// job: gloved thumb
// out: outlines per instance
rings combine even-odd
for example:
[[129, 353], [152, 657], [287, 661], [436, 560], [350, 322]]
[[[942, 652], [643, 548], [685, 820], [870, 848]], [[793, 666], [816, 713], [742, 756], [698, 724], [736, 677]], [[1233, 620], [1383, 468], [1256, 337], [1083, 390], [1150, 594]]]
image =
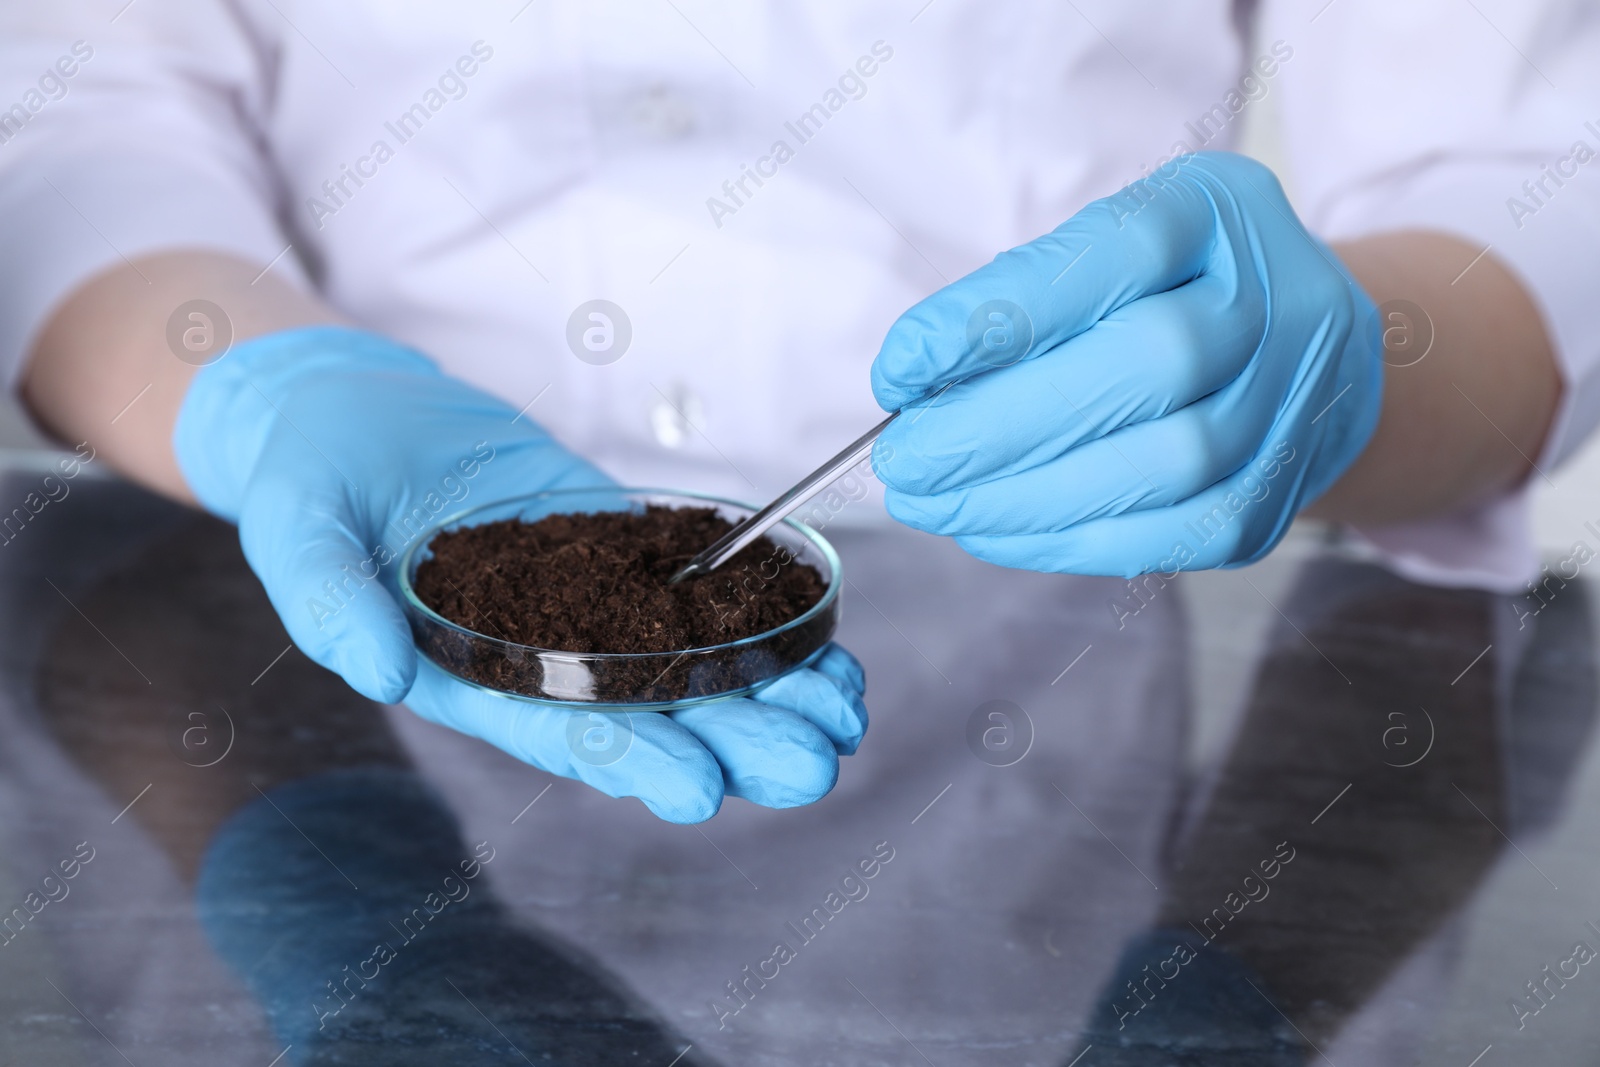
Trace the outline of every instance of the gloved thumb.
[[407, 621], [380, 574], [382, 567], [398, 565], [385, 546], [363, 544], [341, 493], [334, 488], [299, 495], [289, 507], [273, 493], [248, 494], [239, 524], [243, 549], [295, 644], [317, 663], [333, 671], [364, 696], [387, 703], [397, 703], [412, 686], [416, 672], [416, 654]]
[[1220, 191], [1247, 182], [1251, 196], [1282, 196], [1274, 176], [1257, 162], [1223, 153], [1202, 153], [1184, 156], [1115, 195], [1092, 202], [1052, 232], [998, 255], [993, 261], [935, 292], [905, 312], [890, 329], [871, 368], [871, 385], [881, 408], [895, 411], [938, 392], [941, 386], [1045, 354], [1091, 328], [1110, 312], [1142, 297], [1169, 291], [1202, 275], [1213, 251]]

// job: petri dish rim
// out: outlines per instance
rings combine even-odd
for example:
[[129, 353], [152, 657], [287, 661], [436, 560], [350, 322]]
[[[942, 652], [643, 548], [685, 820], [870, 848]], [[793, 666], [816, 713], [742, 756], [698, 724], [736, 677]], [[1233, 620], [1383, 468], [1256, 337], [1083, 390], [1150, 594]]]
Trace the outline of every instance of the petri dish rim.
[[[525, 645], [488, 635], [448, 620], [420, 600], [412, 585], [412, 572], [436, 535], [491, 511], [508, 510], [507, 518], [539, 502], [592, 497], [626, 505], [660, 503], [732, 509], [744, 517], [759, 509], [747, 503], [707, 494], [649, 487], [589, 487], [547, 490], [490, 501], [446, 515], [425, 528], [400, 556], [397, 585], [407, 608], [421, 615], [430, 625], [453, 633], [464, 639], [547, 660], [577, 664], [645, 662], [734, 653], [741, 649], [774, 641], [786, 633], [815, 623], [822, 614], [834, 610], [843, 582], [841, 564], [835, 549], [819, 532], [788, 517], [780, 524], [806, 540], [821, 556], [829, 571], [824, 595], [805, 612], [781, 626], [730, 642], [662, 652], [628, 653], [584, 653]], [[784, 675], [815, 661], [825, 644], [787, 668], [757, 682], [714, 694], [653, 702], [588, 701], [534, 695], [492, 687], [435, 664], [461, 682], [485, 692], [539, 704], [586, 707], [590, 709], [645, 710], [675, 708], [753, 692]], [[593, 510], [627, 510], [623, 507], [601, 507]], [[419, 654], [433, 660], [419, 647]]]

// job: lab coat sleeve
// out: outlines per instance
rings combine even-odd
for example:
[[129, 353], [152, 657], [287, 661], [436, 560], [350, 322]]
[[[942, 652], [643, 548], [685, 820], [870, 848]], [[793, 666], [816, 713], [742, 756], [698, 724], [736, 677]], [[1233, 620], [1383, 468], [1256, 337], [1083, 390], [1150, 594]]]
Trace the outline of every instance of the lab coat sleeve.
[[[280, 198], [263, 146], [263, 120], [270, 97], [266, 78], [276, 45], [254, 33], [231, 4], [185, 0], [115, 4], [54, 0], [49, 4], [11, 4], [0, 9], [0, 366], [12, 387], [35, 337], [57, 305], [86, 280], [106, 270], [133, 270], [140, 255], [188, 246], [231, 253], [266, 266], [289, 244], [275, 219]], [[293, 256], [285, 256], [277, 268], [298, 277]]]
[[[1600, 9], [1585, 0], [1335, 0], [1330, 4], [1267, 0], [1262, 10], [1262, 40], [1286, 42], [1293, 50], [1276, 83], [1296, 205], [1312, 229], [1331, 241], [1403, 229], [1443, 230], [1495, 255], [1519, 277], [1543, 315], [1564, 381], [1563, 400], [1537, 465], [1546, 473], [1578, 447], [1600, 420], [1600, 63]], [[1425, 579], [1511, 590], [1532, 577], [1536, 564], [1526, 485], [1495, 500], [1444, 519], [1360, 532], [1401, 570]]]

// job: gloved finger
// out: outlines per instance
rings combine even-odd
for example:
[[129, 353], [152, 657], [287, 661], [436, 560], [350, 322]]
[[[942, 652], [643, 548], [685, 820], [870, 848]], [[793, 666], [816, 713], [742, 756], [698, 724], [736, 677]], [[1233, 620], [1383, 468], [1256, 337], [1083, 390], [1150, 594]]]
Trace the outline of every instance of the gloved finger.
[[673, 722], [693, 735], [720, 763], [726, 792], [766, 807], [780, 808], [806, 805], [819, 799], [832, 789], [838, 774], [838, 753], [829, 737], [802, 714], [750, 698], [731, 698], [688, 707], [669, 713]]
[[[397, 702], [412, 685], [417, 665], [411, 633], [400, 609], [378, 577], [383, 558], [356, 534], [361, 525], [351, 514], [347, 497], [336, 478], [309, 478], [309, 485], [296, 485], [283, 492], [247, 492], [239, 518], [240, 541], [245, 554], [295, 644], [313, 660], [336, 673], [365, 697], [383, 702]], [[324, 460], [309, 454], [301, 476]]]
[[416, 681], [403, 703], [422, 717], [484, 741], [535, 767], [585, 783], [612, 797], [638, 797], [658, 818], [675, 823], [698, 823], [710, 818], [718, 811], [724, 792], [722, 767], [705, 745], [671, 717], [655, 712], [604, 712], [518, 700], [465, 684], [424, 659], [419, 664]]
[[1268, 169], [1241, 159], [1194, 156], [1172, 165], [1173, 178], [1153, 177], [1119, 194], [1091, 203], [1051, 233], [1010, 251], [910, 308], [890, 329], [872, 367], [872, 385], [879, 404], [886, 410], [898, 410], [952, 382], [1047, 350], [1088, 329], [1111, 311], [1141, 297], [1175, 288], [1202, 274], [1213, 247], [1218, 192], [1206, 178], [1212, 169], [1248, 167], [1260, 173], [1257, 179], [1277, 183]]
[[[1242, 380], [1165, 417], [1135, 424], [1108, 436], [1091, 441], [1039, 465], [975, 485], [921, 497], [888, 489], [884, 500], [891, 517], [913, 528], [945, 536], [1048, 533], [1096, 518], [1173, 504], [1191, 497], [1241, 469], [1261, 447], [1275, 420], [1277, 406], [1251, 403], [1251, 384]], [[1258, 477], [1250, 487], [1251, 496], [1271, 491]]]
[[[1058, 532], [1009, 536], [962, 536], [955, 539], [958, 545], [976, 558], [1002, 566], [1028, 570], [1132, 578], [1141, 574], [1210, 569], [1257, 560], [1279, 542], [1294, 518], [1293, 510], [1259, 506], [1262, 496], [1252, 497], [1243, 471], [1186, 500], [1170, 506], [1090, 520]], [[1293, 498], [1306, 478], [1310, 457], [1293, 450], [1286, 460], [1273, 466], [1271, 453], [1261, 453], [1247, 466], [1249, 471], [1271, 470], [1263, 484]]]
[[1034, 467], [1085, 443], [1142, 421], [1160, 418], [1220, 389], [1244, 371], [1261, 342], [1266, 327], [1265, 298], [1258, 288], [1208, 275], [1170, 291], [1142, 298], [1114, 311], [1085, 332], [1034, 358], [953, 385], [886, 427], [875, 454], [890, 457], [874, 465], [879, 478], [889, 487], [918, 495], [936, 493]]
[[868, 726], [868, 714], [860, 690], [819, 670], [800, 670], [786, 674], [754, 694], [752, 698], [764, 704], [789, 710], [801, 716], [824, 733], [841, 756], [855, 753]]
[[831, 643], [825, 647], [821, 656], [811, 664], [811, 669], [823, 674], [846, 686], [857, 695], [864, 695], [866, 687], [865, 671], [859, 661], [850, 653], [836, 643]]

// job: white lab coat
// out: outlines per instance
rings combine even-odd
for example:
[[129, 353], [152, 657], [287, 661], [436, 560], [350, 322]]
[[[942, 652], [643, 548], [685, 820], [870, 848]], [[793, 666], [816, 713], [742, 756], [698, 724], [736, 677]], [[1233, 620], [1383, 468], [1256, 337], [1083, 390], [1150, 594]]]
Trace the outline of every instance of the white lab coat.
[[[233, 252], [313, 285], [353, 319], [424, 349], [451, 371], [509, 399], [622, 481], [766, 498], [877, 420], [866, 371], [887, 326], [914, 301], [1185, 149], [1230, 147], [1255, 99], [1280, 95], [1299, 210], [1325, 238], [1420, 225], [1493, 248], [1527, 283], [1550, 325], [1569, 388], [1542, 467], [1568, 454], [1600, 416], [1599, 163], [1562, 163], [1581, 141], [1600, 152], [1600, 29], [1594, 4], [1571, 0], [1262, 2], [1257, 46], [1245, 43], [1250, 3], [1087, 0], [1065, 5], [979, 0], [735, 4], [483, 0], [446, 4], [288, 0], [55, 0], [0, 12], [0, 363], [12, 378], [51, 308], [90, 276], [159, 249], [192, 245]], [[1372, 536], [1403, 569], [1422, 577], [1514, 588], [1533, 567], [1523, 492], [1467, 514]], [[568, 320], [595, 298], [623, 308], [632, 340], [613, 363], [574, 355]], [[576, 341], [605, 342], [606, 322], [577, 316]], [[1543, 176], [1545, 163], [1572, 172], [1559, 186]]]

